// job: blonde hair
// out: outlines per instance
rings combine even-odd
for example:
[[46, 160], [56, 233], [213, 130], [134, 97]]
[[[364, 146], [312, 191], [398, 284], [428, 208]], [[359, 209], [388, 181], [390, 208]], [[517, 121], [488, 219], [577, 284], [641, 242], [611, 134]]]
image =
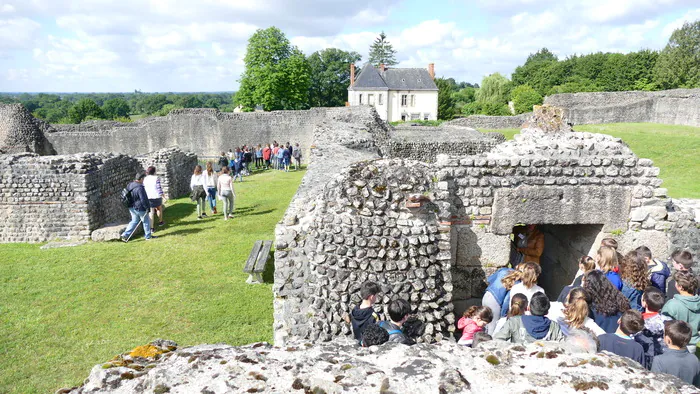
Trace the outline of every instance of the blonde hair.
[[613, 270], [618, 264], [618, 256], [616, 251], [614, 248], [603, 246], [598, 249], [597, 255], [597, 262], [600, 270], [606, 273]]
[[537, 282], [538, 278], [541, 273], [541, 268], [538, 264], [531, 262], [519, 264], [516, 270], [508, 274], [502, 279], [502, 283], [507, 290], [510, 290], [517, 281], [521, 281], [526, 288], [531, 289]]
[[201, 165], [196, 165], [194, 169], [194, 175], [201, 175], [202, 173], [202, 169]]
[[585, 255], [580, 258], [579, 263], [583, 268], [584, 273], [592, 270], [595, 269], [595, 260], [589, 256]]
[[577, 298], [570, 301], [565, 308], [563, 312], [565, 318], [565, 322], [569, 325], [570, 328], [582, 328], [584, 325], [586, 317], [589, 315], [589, 311], [588, 304], [585, 299], [581, 298]]
[[208, 176], [211, 176], [213, 173], [213, 168], [211, 160], [206, 163], [206, 169]]

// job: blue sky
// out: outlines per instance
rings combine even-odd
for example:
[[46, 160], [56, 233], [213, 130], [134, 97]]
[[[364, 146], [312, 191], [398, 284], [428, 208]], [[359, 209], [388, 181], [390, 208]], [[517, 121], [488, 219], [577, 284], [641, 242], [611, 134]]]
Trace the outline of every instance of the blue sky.
[[0, 0], [0, 91], [96, 92], [115, 91], [228, 91], [237, 89], [248, 37], [257, 29], [274, 25], [282, 29], [290, 40], [307, 54], [329, 47], [358, 51], [366, 61], [368, 46], [380, 31], [385, 31], [398, 53], [399, 67], [423, 67], [435, 62], [437, 74], [461, 81], [478, 82], [489, 73], [500, 72], [508, 76], [533, 52], [545, 46], [561, 57], [600, 51], [630, 52], [643, 48], [661, 49], [674, 29], [684, 22], [700, 20], [700, 3], [696, 0], [591, 0], [583, 1], [551, 0], [476, 0], [472, 1], [356, 0], [350, 3], [344, 0], [119, 0]]

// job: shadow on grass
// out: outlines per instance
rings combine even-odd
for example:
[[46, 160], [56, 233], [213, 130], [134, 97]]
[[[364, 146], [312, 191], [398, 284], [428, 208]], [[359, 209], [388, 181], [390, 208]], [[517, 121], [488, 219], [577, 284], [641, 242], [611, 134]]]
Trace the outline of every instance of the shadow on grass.
[[[212, 226], [208, 226], [210, 227], [200, 228], [185, 228], [173, 231], [170, 231], [166, 233], [162, 234], [163, 239], [164, 238], [175, 235], [184, 235], [195, 234], [201, 232], [210, 228], [212, 228]], [[159, 234], [158, 234], [159, 238], [161, 235]]]
[[175, 223], [190, 215], [195, 211], [196, 207], [196, 203], [177, 203], [173, 205], [167, 206], [164, 211], [164, 220], [167, 222]]

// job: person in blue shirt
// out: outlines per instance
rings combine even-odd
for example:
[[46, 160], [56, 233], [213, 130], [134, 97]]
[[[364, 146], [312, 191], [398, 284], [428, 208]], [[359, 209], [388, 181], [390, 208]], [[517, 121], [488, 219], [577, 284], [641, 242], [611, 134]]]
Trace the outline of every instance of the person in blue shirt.
[[482, 306], [488, 306], [493, 312], [494, 319], [487, 325], [485, 331], [492, 336], [499, 318], [505, 316], [508, 308], [503, 308], [503, 305], [509, 305], [510, 299], [510, 290], [516, 281], [507, 279], [505, 282], [501, 281], [516, 270], [507, 267], [499, 269], [487, 278], [488, 286], [482, 300]]
[[644, 308], [642, 305], [642, 296], [645, 289], [650, 286], [650, 282], [648, 278], [646, 264], [636, 251], [631, 251], [621, 259], [620, 268], [620, 275], [623, 285], [621, 291], [624, 296], [629, 300], [631, 308], [643, 312]]
[[601, 246], [597, 253], [596, 263], [598, 267], [605, 275], [608, 279], [618, 290], [622, 290], [622, 281], [618, 273], [619, 268], [618, 265], [619, 264], [617, 252], [613, 247]]
[[635, 250], [640, 258], [643, 259], [646, 265], [651, 285], [657, 288], [665, 295], [667, 281], [671, 274], [669, 267], [665, 262], [653, 258], [651, 250], [645, 246], [640, 246]]
[[606, 351], [631, 359], [644, 366], [644, 350], [641, 344], [637, 343], [632, 336], [644, 328], [644, 321], [640, 312], [635, 310], [630, 309], [623, 314], [619, 320], [619, 326], [615, 333], [608, 333], [600, 335], [598, 338], [601, 344], [600, 349]]
[[591, 317], [599, 327], [608, 333], [615, 333], [618, 327], [618, 320], [622, 315], [626, 311], [631, 308], [629, 302], [619, 290], [612, 285], [603, 272], [596, 270], [587, 273], [584, 278], [583, 283], [583, 287], [591, 298]]

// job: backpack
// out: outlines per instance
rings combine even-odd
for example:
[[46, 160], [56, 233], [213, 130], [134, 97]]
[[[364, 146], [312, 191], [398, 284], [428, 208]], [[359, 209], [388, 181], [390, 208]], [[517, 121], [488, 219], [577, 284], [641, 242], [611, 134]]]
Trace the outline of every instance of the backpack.
[[131, 193], [131, 191], [126, 188], [125, 188], [121, 190], [120, 196], [120, 200], [122, 204], [123, 205], [127, 208], [129, 208], [133, 207], [134, 202]]

